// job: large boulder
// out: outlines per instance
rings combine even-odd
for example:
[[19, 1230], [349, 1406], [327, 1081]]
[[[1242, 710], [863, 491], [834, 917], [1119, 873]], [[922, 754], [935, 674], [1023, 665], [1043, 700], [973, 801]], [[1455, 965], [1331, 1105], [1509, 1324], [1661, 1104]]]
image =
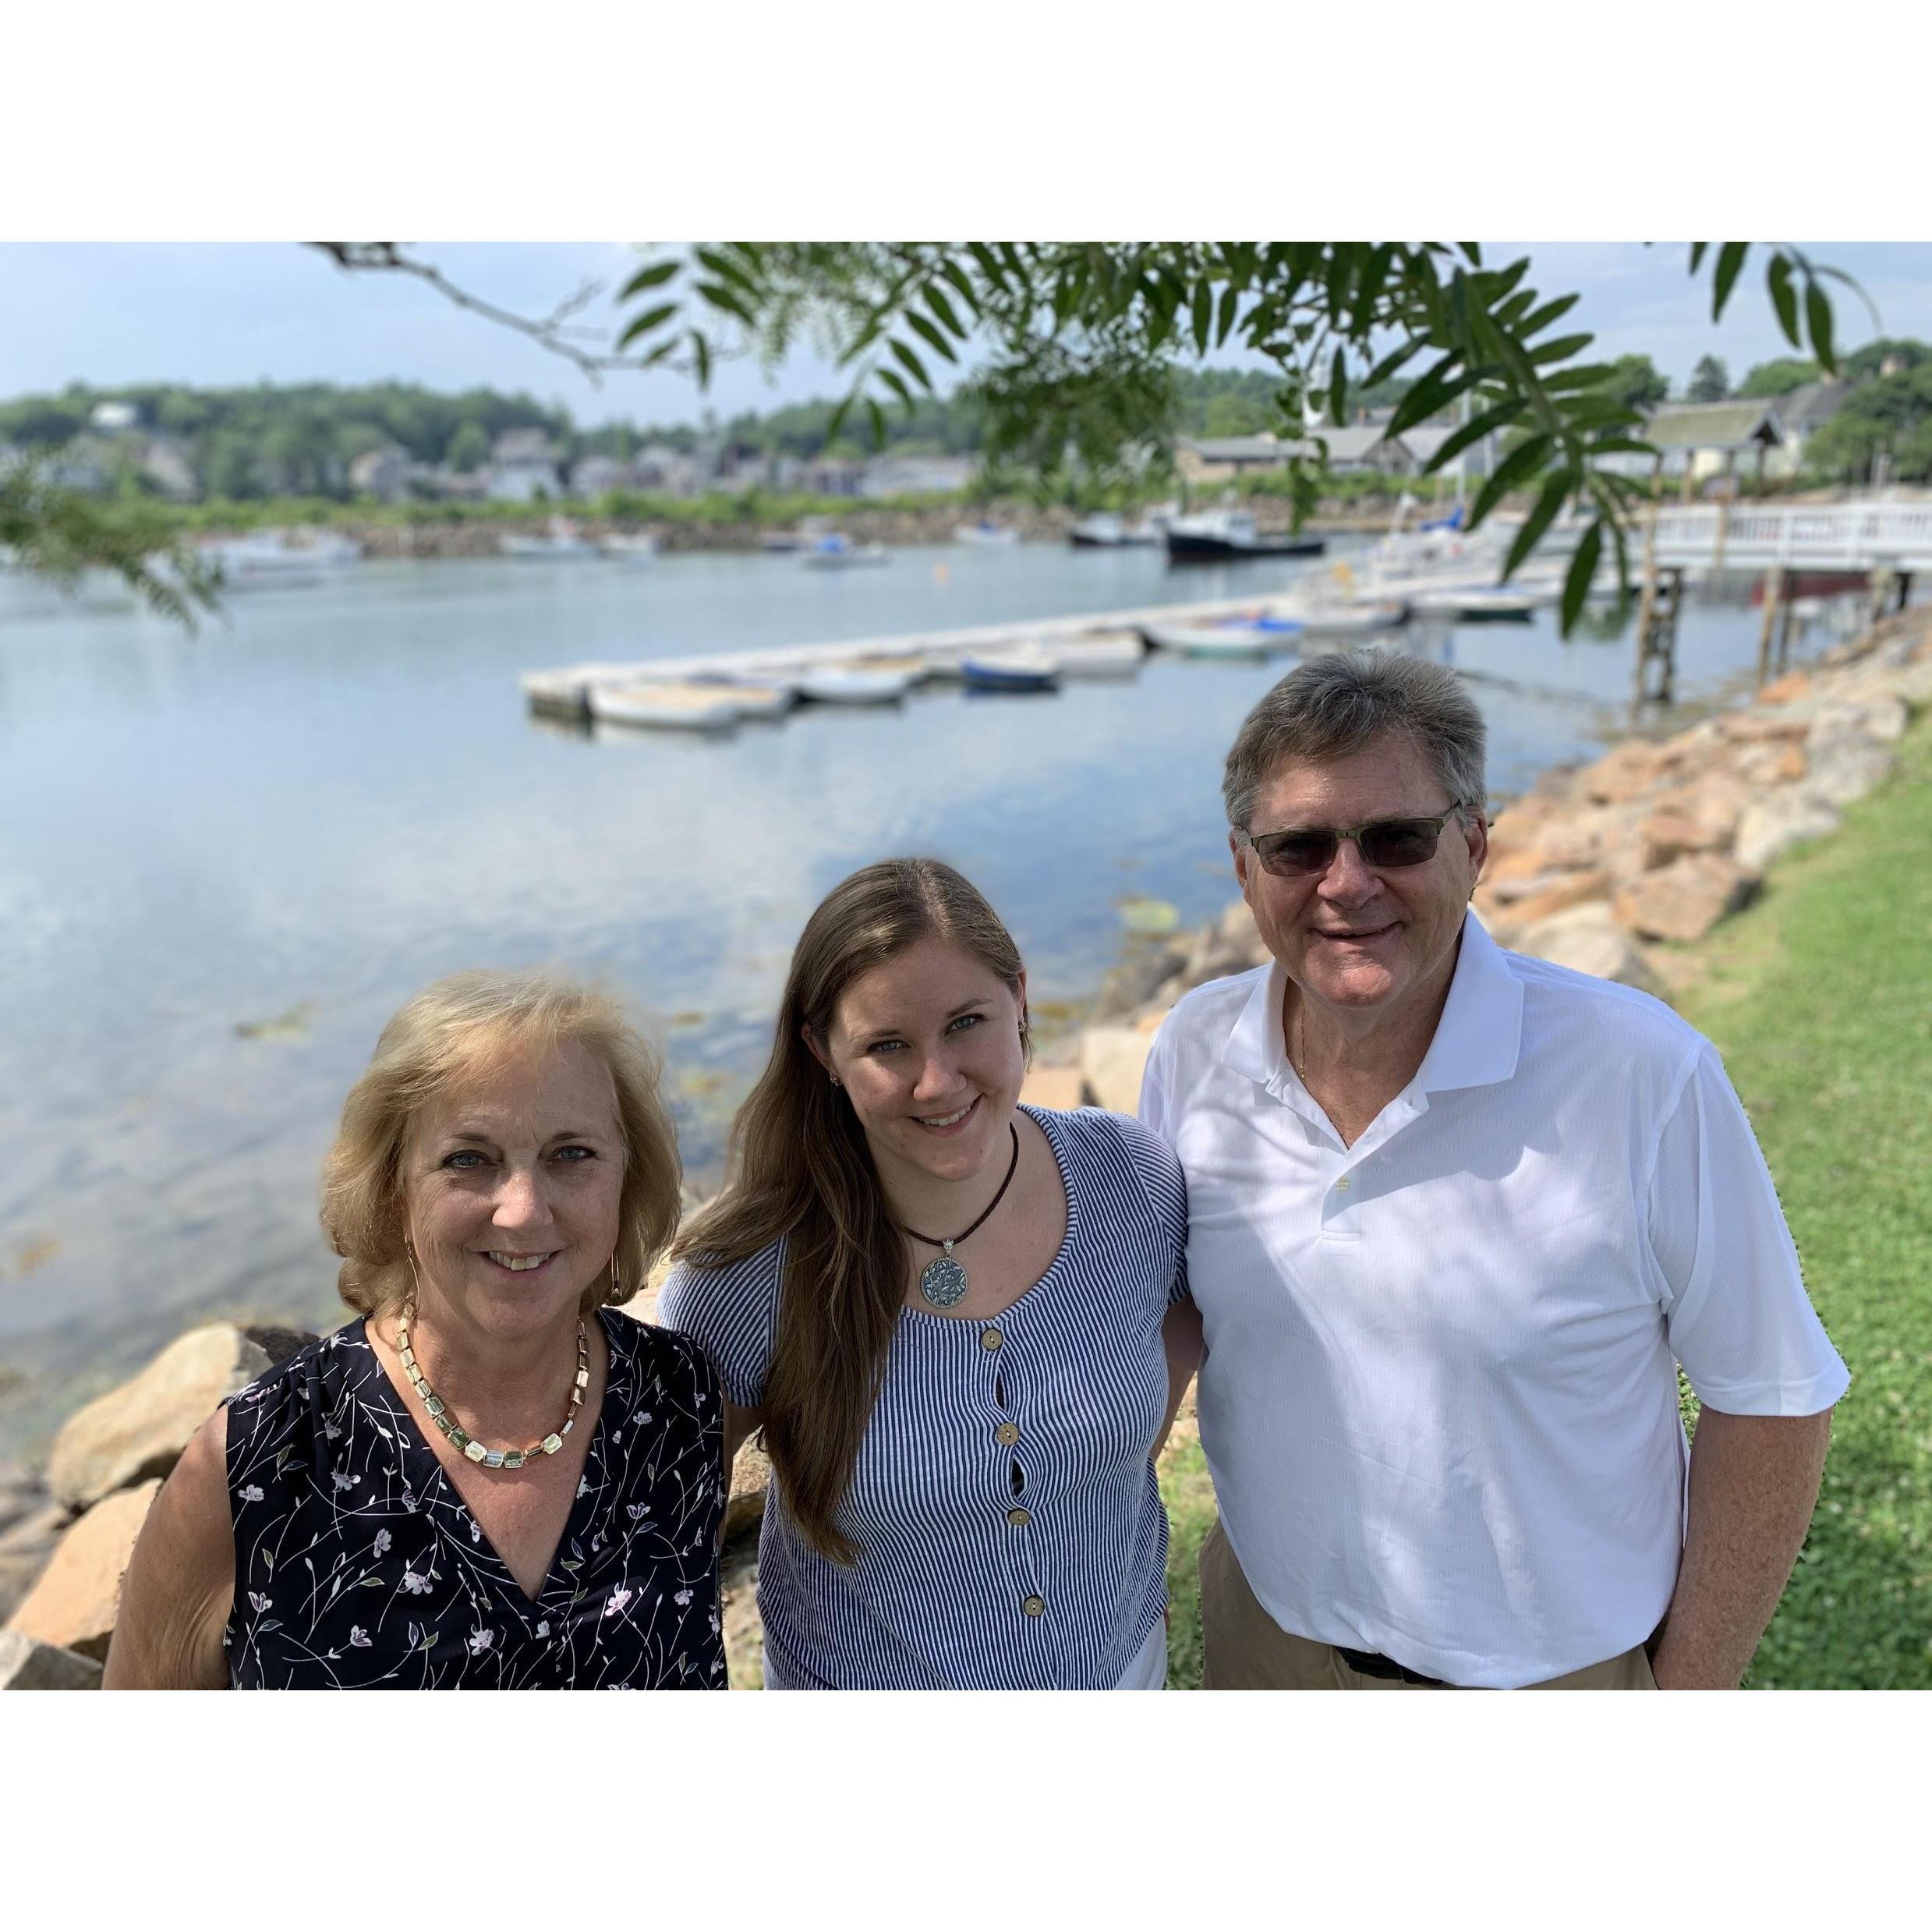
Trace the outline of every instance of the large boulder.
[[63, 1690], [97, 1689], [103, 1673], [101, 1663], [76, 1652], [39, 1641], [17, 1631], [0, 1630], [0, 1690]]
[[48, 1465], [48, 1485], [57, 1499], [71, 1510], [86, 1509], [116, 1490], [172, 1470], [191, 1438], [222, 1401], [270, 1368], [268, 1354], [231, 1324], [215, 1323], [182, 1336], [132, 1381], [87, 1406], [70, 1419], [55, 1439]]
[[43, 1501], [42, 1506], [11, 1526], [0, 1537], [0, 1619], [5, 1619], [24, 1598], [44, 1569], [72, 1518], [58, 1504]]
[[1132, 1115], [1138, 1112], [1141, 1081], [1154, 1035], [1140, 1027], [1099, 1026], [1087, 1028], [1082, 1040], [1081, 1070], [1097, 1105], [1113, 1111]]
[[1739, 824], [1732, 856], [1746, 870], [1760, 872], [1793, 847], [1835, 831], [1842, 823], [1838, 812], [1826, 801], [1799, 791], [1775, 793], [1749, 809]]
[[1683, 755], [1674, 744], [1633, 738], [1616, 746], [1582, 774], [1582, 785], [1587, 795], [1601, 804], [1619, 804], [1635, 800], [1651, 789], [1677, 764]]
[[1036, 1064], [1028, 1070], [1019, 1096], [1024, 1103], [1056, 1109], [1069, 1109], [1080, 1106], [1085, 1102], [1085, 1081], [1078, 1066]]
[[1626, 884], [1612, 903], [1615, 918], [1625, 929], [1647, 938], [1693, 943], [1704, 938], [1721, 919], [1744, 904], [1757, 882], [1753, 875], [1729, 858], [1713, 852], [1687, 855], [1666, 866]]
[[1615, 924], [1608, 904], [1600, 902], [1572, 908], [1538, 922], [1517, 938], [1514, 950], [1580, 972], [1654, 993], [1658, 989], [1654, 978], [1630, 936]]
[[1815, 754], [1841, 741], [1863, 741], [1883, 744], [1894, 744], [1904, 735], [1910, 717], [1905, 700], [1895, 694], [1874, 695], [1862, 700], [1835, 703], [1821, 709], [1810, 724], [1806, 741]]
[[1890, 775], [1896, 764], [1896, 755], [1885, 745], [1867, 739], [1851, 738], [1828, 741], [1813, 749], [1810, 768], [1802, 790], [1806, 797], [1840, 809], [1860, 799]]
[[118, 1491], [87, 1511], [62, 1539], [36, 1585], [12, 1615], [6, 1628], [104, 1662], [115, 1623], [122, 1580], [146, 1516], [161, 1485], [159, 1479], [150, 1479], [135, 1488]]

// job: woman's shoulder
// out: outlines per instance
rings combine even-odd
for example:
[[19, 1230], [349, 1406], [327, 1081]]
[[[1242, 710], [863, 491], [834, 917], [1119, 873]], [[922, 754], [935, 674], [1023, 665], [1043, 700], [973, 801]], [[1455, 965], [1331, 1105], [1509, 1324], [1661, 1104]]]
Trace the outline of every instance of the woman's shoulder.
[[1082, 1155], [1106, 1173], [1118, 1173], [1123, 1164], [1131, 1166], [1143, 1183], [1154, 1185], [1162, 1193], [1181, 1185], [1182, 1169], [1170, 1148], [1135, 1118], [1098, 1107], [1056, 1109], [1028, 1106], [1027, 1110], [1060, 1145]]
[[265, 1417], [272, 1416], [292, 1400], [308, 1405], [310, 1385], [338, 1382], [356, 1361], [370, 1353], [361, 1316], [357, 1316], [338, 1330], [313, 1339], [265, 1370], [219, 1405], [228, 1417], [228, 1434], [254, 1431]]
[[701, 1391], [709, 1390], [717, 1378], [704, 1350], [694, 1336], [660, 1325], [653, 1310], [649, 1316], [625, 1307], [606, 1307], [599, 1311], [607, 1342], [642, 1375], [651, 1375], [661, 1382], [695, 1385]]
[[685, 1318], [706, 1309], [735, 1310], [775, 1304], [781, 1276], [785, 1242], [782, 1235], [749, 1254], [728, 1261], [700, 1253], [685, 1257], [671, 1268], [659, 1295], [654, 1320], [667, 1329], [681, 1329], [687, 1325]]

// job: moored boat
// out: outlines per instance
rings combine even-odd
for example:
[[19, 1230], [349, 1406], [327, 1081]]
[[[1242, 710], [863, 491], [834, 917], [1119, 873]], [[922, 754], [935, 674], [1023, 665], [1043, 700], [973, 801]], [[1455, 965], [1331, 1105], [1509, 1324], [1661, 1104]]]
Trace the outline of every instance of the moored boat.
[[805, 671], [798, 680], [801, 696], [817, 703], [859, 705], [897, 703], [914, 681], [908, 672], [845, 667], [823, 667]]
[[1173, 563], [1268, 557], [1319, 556], [1325, 550], [1325, 540], [1318, 536], [1286, 536], [1264, 537], [1258, 533], [1253, 515], [1248, 511], [1221, 510], [1174, 518], [1166, 524], [1164, 534], [1169, 558]]
[[1259, 658], [1275, 651], [1293, 648], [1305, 634], [1300, 621], [1258, 613], [1249, 616], [1226, 618], [1205, 625], [1163, 625], [1144, 626], [1142, 633], [1151, 646], [1194, 657]]
[[889, 554], [882, 543], [855, 544], [841, 533], [830, 533], [816, 538], [801, 554], [801, 560], [808, 568], [833, 568], [882, 565], [890, 561]]
[[1057, 659], [1037, 649], [1023, 646], [1001, 650], [991, 650], [962, 657], [960, 665], [961, 676], [969, 691], [1017, 694], [1054, 691], [1058, 688], [1062, 670]]
[[1145, 659], [1146, 647], [1141, 635], [1131, 629], [1066, 638], [1055, 638], [1049, 648], [1063, 678], [1099, 678], [1132, 675]]
[[658, 540], [653, 534], [647, 532], [634, 533], [614, 533], [604, 538], [600, 547], [603, 554], [624, 563], [632, 564], [648, 564], [655, 560], [658, 551]]
[[665, 680], [625, 685], [593, 685], [589, 692], [591, 714], [600, 721], [635, 727], [707, 731], [729, 728], [746, 714], [734, 692], [726, 685]]
[[996, 547], [1010, 545], [1018, 541], [1018, 532], [1014, 529], [982, 519], [976, 523], [956, 526], [954, 534], [956, 542], [972, 545]]
[[553, 518], [545, 534], [537, 535], [506, 533], [498, 537], [498, 550], [503, 556], [522, 561], [569, 561], [593, 557], [598, 554], [596, 547], [582, 537], [566, 518]]
[[1467, 588], [1444, 588], [1419, 592], [1409, 600], [1411, 610], [1418, 616], [1445, 617], [1460, 623], [1530, 621], [1537, 607], [1548, 600], [1533, 592], [1495, 586], [1472, 586]]

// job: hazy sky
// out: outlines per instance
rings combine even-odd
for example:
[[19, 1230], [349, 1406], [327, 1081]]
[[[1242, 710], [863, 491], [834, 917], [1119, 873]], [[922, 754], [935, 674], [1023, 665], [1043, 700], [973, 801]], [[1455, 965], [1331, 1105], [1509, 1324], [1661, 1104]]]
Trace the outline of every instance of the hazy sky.
[[[704, 403], [686, 378], [662, 373], [613, 375], [596, 390], [574, 369], [522, 337], [451, 307], [433, 290], [404, 278], [344, 274], [319, 253], [288, 243], [0, 243], [0, 397], [56, 390], [74, 379], [101, 385], [162, 380], [218, 387], [256, 381], [409, 380], [447, 391], [479, 384], [562, 403], [579, 422], [695, 420]], [[1789, 352], [1775, 326], [1755, 257], [1720, 325], [1711, 324], [1709, 272], [1692, 285], [1683, 243], [1496, 243], [1498, 260], [1529, 252], [1534, 283], [1548, 294], [1576, 291], [1584, 298], [1569, 323], [1597, 331], [1601, 353], [1648, 352], [1680, 391], [1697, 358], [1709, 352], [1723, 357], [1736, 379], [1752, 363]], [[610, 296], [637, 258], [625, 243], [421, 243], [416, 251], [462, 285], [513, 311], [545, 313], [588, 278], [607, 285], [582, 319], [596, 324], [614, 315]], [[1805, 247], [1858, 278], [1877, 306], [1886, 334], [1932, 339], [1932, 243], [1805, 243]], [[722, 415], [838, 393], [841, 378], [825, 361], [801, 352], [769, 380], [750, 363], [722, 366], [708, 400]], [[1835, 288], [1840, 341], [1853, 348], [1874, 333], [1863, 304], [1842, 286]]]

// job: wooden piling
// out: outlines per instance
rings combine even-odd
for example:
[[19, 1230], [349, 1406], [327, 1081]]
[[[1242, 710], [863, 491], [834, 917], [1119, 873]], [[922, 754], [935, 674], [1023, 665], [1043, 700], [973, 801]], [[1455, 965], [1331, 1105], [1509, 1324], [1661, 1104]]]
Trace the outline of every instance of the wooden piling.
[[1774, 625], [1782, 601], [1785, 571], [1774, 568], [1765, 573], [1762, 599], [1763, 607], [1758, 653], [1757, 681], [1761, 685], [1770, 681]]

